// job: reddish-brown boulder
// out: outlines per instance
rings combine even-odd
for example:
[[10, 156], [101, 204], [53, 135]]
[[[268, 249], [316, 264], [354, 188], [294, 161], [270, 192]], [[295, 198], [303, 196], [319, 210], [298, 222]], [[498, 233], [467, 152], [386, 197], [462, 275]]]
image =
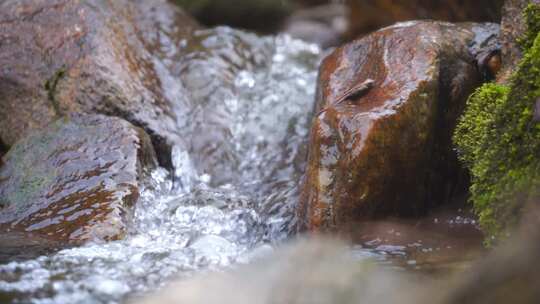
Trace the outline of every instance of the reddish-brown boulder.
[[[435, 205], [448, 200], [463, 187], [463, 174], [451, 145], [451, 135], [468, 96], [483, 81], [475, 57], [481, 47], [489, 44], [487, 40], [497, 39], [498, 26], [491, 24], [472, 24], [456, 25], [439, 22], [407, 22], [386, 28], [337, 49], [324, 60], [320, 69], [317, 96], [316, 115], [312, 125], [307, 171], [298, 212], [301, 227], [313, 230], [341, 225], [348, 222], [387, 214], [416, 215]], [[373, 87], [360, 96], [339, 102], [347, 90], [365, 82], [368, 78], [374, 80]]]
[[41, 128], [62, 115], [72, 112], [97, 113], [121, 117], [144, 129], [151, 135], [153, 143], [160, 153], [160, 163], [170, 166], [170, 144], [179, 140], [174, 107], [182, 107], [184, 93], [180, 84], [175, 96], [168, 95], [162, 87], [172, 82], [167, 62], [177, 60], [181, 53], [181, 43], [197, 25], [193, 20], [173, 5], [164, 0], [136, 1], [119, 0], [111, 1], [22, 0], [0, 2], [0, 140], [9, 147], [31, 130]]
[[108, 240], [120, 238], [125, 234], [130, 215], [130, 208], [138, 198], [141, 179], [145, 171], [156, 166], [155, 154], [148, 136], [144, 131], [121, 119], [99, 115], [73, 115], [58, 120], [39, 131], [31, 132], [28, 136], [16, 143], [4, 157], [5, 164], [0, 168], [0, 234], [9, 233], [29, 233], [63, 243], [79, 243], [86, 240]]

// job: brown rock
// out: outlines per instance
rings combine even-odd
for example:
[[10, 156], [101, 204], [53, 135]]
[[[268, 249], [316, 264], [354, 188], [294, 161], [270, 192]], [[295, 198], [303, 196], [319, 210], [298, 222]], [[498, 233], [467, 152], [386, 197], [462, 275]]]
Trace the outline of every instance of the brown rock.
[[179, 58], [181, 42], [197, 24], [181, 11], [164, 0], [110, 1], [23, 0], [19, 1], [4, 1], [0, 3], [0, 139], [9, 147], [31, 130], [42, 128], [57, 117], [70, 112], [99, 113], [122, 117], [136, 125], [142, 127], [151, 135], [153, 142], [160, 153], [160, 164], [170, 165], [169, 152], [171, 143], [179, 140], [173, 107], [182, 107], [181, 88], [176, 97], [167, 95], [162, 87], [172, 78], [165, 62]]
[[540, 98], [538, 98], [535, 103], [535, 105], [533, 119], [534, 122], [540, 122]]
[[[315, 230], [325, 227], [339, 226], [348, 222], [387, 214], [416, 215], [425, 211], [428, 207], [445, 202], [462, 189], [463, 175], [452, 147], [451, 137], [456, 121], [464, 106], [467, 97], [482, 79], [470, 46], [481, 43], [478, 38], [490, 39], [498, 32], [498, 26], [491, 24], [470, 24], [458, 25], [436, 22], [408, 22], [389, 27], [339, 48], [324, 60], [320, 69], [316, 113], [323, 109], [314, 120], [312, 125], [308, 166], [301, 201], [298, 208], [301, 228]], [[361, 97], [338, 104], [335, 102], [348, 90], [368, 79], [374, 80], [374, 86]]]
[[[256, 259], [249, 265], [241, 266], [231, 272], [223, 273], [214, 273], [172, 283], [167, 287], [142, 299], [135, 299], [129, 303], [168, 304], [184, 303], [225, 304], [269, 303], [303, 304], [312, 303], [338, 303], [342, 304], [363, 303], [440, 304], [483, 304], [487, 303], [502, 304], [514, 303], [525, 304], [540, 303], [540, 277], [538, 273], [538, 261], [540, 257], [540, 231], [537, 224], [533, 233], [514, 236], [511, 241], [474, 261], [474, 265], [452, 272], [434, 273], [421, 264], [416, 266], [420, 271], [391, 270], [392, 267], [377, 267], [377, 263], [366, 263], [356, 258], [352, 260], [351, 247], [329, 239], [315, 239], [295, 241], [287, 247], [280, 246], [271, 256]], [[229, 292], [235, 288], [247, 291], [241, 293]], [[415, 261], [408, 254], [404, 261]], [[446, 242], [445, 238], [438, 237], [439, 241]], [[384, 230], [387, 236], [389, 230]], [[440, 253], [445, 251], [442, 247]]]
[[14, 145], [4, 158], [5, 164], [0, 170], [0, 234], [10, 232], [30, 233], [64, 243], [78, 243], [89, 239], [106, 240], [121, 238], [125, 232], [130, 213], [130, 207], [138, 200], [140, 179], [145, 169], [150, 169], [156, 165], [155, 154], [148, 137], [144, 131], [121, 119], [97, 115], [74, 115], [56, 121], [41, 130], [32, 133]]
[[451, 0], [442, 1], [424, 0], [379, 0], [375, 1], [353, 0], [346, 0], [350, 10], [350, 38], [355, 38], [399, 21], [403, 21], [415, 19], [431, 19], [458, 22], [472, 21], [479, 22], [498, 22], [500, 19], [500, 12], [503, 0], [485, 0], [473, 1]]

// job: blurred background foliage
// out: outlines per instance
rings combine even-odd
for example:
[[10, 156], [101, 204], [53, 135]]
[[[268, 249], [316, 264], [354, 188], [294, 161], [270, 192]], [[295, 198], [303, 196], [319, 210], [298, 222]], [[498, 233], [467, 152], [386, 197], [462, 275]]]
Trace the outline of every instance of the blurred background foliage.
[[278, 32], [287, 32], [293, 36], [325, 46], [333, 46], [358, 37], [396, 22], [415, 19], [431, 19], [455, 22], [473, 21], [478, 22], [499, 22], [503, 0], [341, 0], [171, 0], [183, 8], [205, 26], [227, 25], [232, 27], [245, 29], [264, 34], [272, 34]]
[[280, 24], [284, 21], [287, 16], [291, 14], [295, 5], [292, 0], [175, 0], [175, 2], [186, 10], [203, 24], [208, 26], [225, 25], [253, 30], [258, 32], [267, 33], [273, 32], [279, 30]]

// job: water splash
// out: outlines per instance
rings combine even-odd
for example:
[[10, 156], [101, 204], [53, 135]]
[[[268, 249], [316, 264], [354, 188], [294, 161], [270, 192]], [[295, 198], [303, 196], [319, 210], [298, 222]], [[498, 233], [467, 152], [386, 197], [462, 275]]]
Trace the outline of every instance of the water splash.
[[11, 294], [16, 301], [38, 303], [118, 303], [130, 296], [161, 287], [171, 277], [191, 276], [195, 272], [223, 269], [235, 264], [248, 262], [255, 256], [268, 254], [275, 243], [287, 238], [294, 224], [293, 207], [298, 195], [298, 182], [305, 160], [303, 147], [308, 133], [309, 119], [313, 104], [317, 70], [321, 55], [317, 47], [285, 36], [263, 37], [223, 27], [197, 32], [194, 39], [185, 45], [186, 54], [180, 62], [168, 64], [172, 74], [180, 75], [182, 84], [190, 93], [188, 107], [177, 109], [183, 141], [173, 148], [174, 173], [172, 177], [163, 169], [156, 170], [148, 180], [135, 210], [129, 235], [123, 240], [106, 243], [93, 243], [80, 247], [62, 250], [52, 255], [31, 260], [0, 265], [0, 292]]

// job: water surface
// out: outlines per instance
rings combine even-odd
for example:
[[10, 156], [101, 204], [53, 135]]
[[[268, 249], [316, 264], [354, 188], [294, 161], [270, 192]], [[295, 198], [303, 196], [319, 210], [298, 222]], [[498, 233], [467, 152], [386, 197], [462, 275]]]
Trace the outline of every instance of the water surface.
[[[298, 198], [298, 186], [305, 163], [305, 148], [314, 98], [317, 70], [322, 54], [318, 47], [285, 36], [263, 37], [223, 27], [197, 32], [195, 38], [182, 46], [187, 53], [182, 61], [164, 63], [182, 79], [169, 79], [168, 95], [174, 97], [179, 84], [189, 90], [191, 96], [177, 96], [179, 103], [188, 106], [177, 108], [177, 115], [183, 140], [173, 150], [174, 173], [159, 168], [149, 176], [134, 213], [128, 236], [123, 240], [106, 243], [91, 243], [81, 247], [64, 249], [52, 254], [41, 247], [47, 247], [43, 240], [35, 239], [35, 247], [25, 247], [29, 254], [14, 254], [19, 247], [15, 244], [3, 253], [0, 268], [0, 298], [3, 302], [60, 303], [121, 303], [127, 299], [158, 288], [173, 278], [187, 278], [204, 271], [224, 271], [239, 264], [248, 263], [254, 258], [271, 254], [280, 243], [290, 238], [295, 230], [294, 207]], [[369, 225], [369, 230], [356, 230], [350, 253], [358, 259], [372, 259], [383, 265], [402, 270], [414, 270], [440, 264], [439, 260], [429, 262], [430, 251], [448, 252], [450, 243], [444, 232], [426, 237], [415, 222], [392, 222]], [[467, 219], [467, 227], [475, 229], [471, 217], [455, 214], [454, 220]], [[448, 261], [453, 262], [460, 253], [450, 253]], [[451, 227], [449, 218], [442, 221]], [[407, 239], [401, 240], [400, 235], [408, 235]], [[470, 244], [479, 244], [476, 239]]]

